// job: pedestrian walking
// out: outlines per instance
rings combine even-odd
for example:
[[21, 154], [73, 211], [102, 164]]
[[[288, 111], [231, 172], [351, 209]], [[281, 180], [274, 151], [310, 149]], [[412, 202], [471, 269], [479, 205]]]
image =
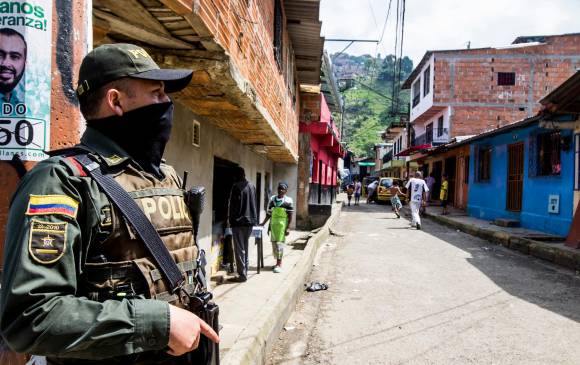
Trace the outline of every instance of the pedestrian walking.
[[351, 202], [354, 192], [354, 185], [353, 183], [349, 183], [346, 190], [347, 194], [348, 206], [351, 206]]
[[402, 204], [400, 200], [399, 195], [404, 195], [404, 193], [400, 190], [399, 181], [395, 180], [389, 190], [391, 197], [390, 201], [394, 212], [398, 219], [399, 217], [400, 219], [400, 209], [402, 208]]
[[425, 182], [422, 178], [422, 172], [416, 171], [414, 177], [409, 180], [406, 185], [407, 191], [407, 197], [411, 209], [412, 217], [411, 226], [415, 227], [419, 230], [421, 229], [421, 225], [420, 210], [425, 201], [425, 195], [429, 190]]
[[[171, 132], [174, 105], [167, 94], [185, 88], [192, 78], [192, 70], [161, 70], [143, 48], [129, 44], [101, 45], [88, 53], [80, 67], [77, 92], [80, 109], [87, 123], [80, 145], [66, 150], [52, 151], [51, 157], [39, 163], [24, 176], [12, 200], [7, 225], [0, 299], [0, 329], [3, 338], [12, 349], [22, 353], [47, 356], [49, 364], [186, 364], [192, 350], [198, 346], [202, 334], [214, 342], [220, 341], [216, 332], [190, 310], [186, 298], [194, 295], [198, 250], [193, 243], [192, 218], [185, 210], [181, 180], [172, 167], [161, 162]], [[170, 291], [169, 277], [177, 278], [179, 267], [183, 270], [181, 291], [176, 295]], [[172, 267], [150, 257], [155, 255], [175, 260]], [[129, 223], [129, 215], [144, 224], [135, 227]], [[143, 225], [152, 228], [144, 234]]]
[[289, 228], [294, 210], [292, 199], [286, 195], [288, 190], [288, 184], [284, 182], [280, 182], [278, 185], [278, 194], [271, 197], [268, 206], [267, 215], [265, 219], [260, 225], [264, 225], [271, 219], [269, 227], [270, 237], [273, 251], [273, 255], [276, 260], [276, 264], [273, 269], [274, 274], [282, 272], [282, 261], [285, 242], [286, 237], [289, 233]]
[[428, 188], [428, 190], [426, 193], [426, 202], [429, 203], [431, 202], [431, 196], [433, 189], [433, 187], [436, 181], [433, 175], [433, 173], [430, 173], [428, 177], [425, 178], [425, 181]]
[[442, 176], [442, 182], [440, 192], [440, 197], [441, 205], [443, 209], [441, 214], [443, 215], [447, 215], [448, 213], [447, 207], [448, 203], [448, 193], [449, 187], [448, 176], [445, 172]]
[[251, 235], [253, 227], [258, 224], [257, 210], [256, 205], [256, 191], [254, 185], [247, 181], [244, 169], [238, 166], [235, 176], [236, 181], [232, 187], [229, 198], [228, 223], [232, 230], [236, 266], [238, 276], [232, 281], [243, 282], [247, 281], [247, 275], [249, 264], [248, 252], [249, 246], [249, 239]]
[[362, 192], [362, 184], [358, 179], [355, 179], [354, 193], [355, 201], [355, 205], [359, 205], [360, 203], [360, 199]]

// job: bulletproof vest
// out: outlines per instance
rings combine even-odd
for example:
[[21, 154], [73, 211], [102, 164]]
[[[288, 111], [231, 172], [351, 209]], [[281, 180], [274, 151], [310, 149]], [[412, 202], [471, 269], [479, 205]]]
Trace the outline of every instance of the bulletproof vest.
[[[97, 243], [91, 243], [83, 271], [84, 284], [82, 289], [87, 297], [99, 301], [110, 299], [122, 299], [129, 296], [134, 296], [162, 300], [180, 306], [179, 297], [168, 292], [168, 286], [144, 244], [137, 236], [135, 232], [122, 215], [113, 205], [109, 205], [111, 211], [100, 212], [106, 215], [104, 222], [109, 225], [106, 229], [109, 237]], [[166, 178], [160, 180], [129, 163], [119, 171], [112, 174], [113, 178], [128, 192], [152, 223], [184, 275], [186, 287], [192, 290], [195, 284], [195, 272], [198, 251], [193, 238], [191, 217], [184, 199], [184, 191], [180, 186], [179, 180], [174, 170], [165, 164], [160, 167]]]

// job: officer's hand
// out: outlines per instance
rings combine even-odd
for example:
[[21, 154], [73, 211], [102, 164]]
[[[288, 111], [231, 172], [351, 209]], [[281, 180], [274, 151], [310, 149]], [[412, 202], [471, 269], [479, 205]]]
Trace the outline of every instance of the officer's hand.
[[169, 341], [168, 345], [169, 349], [168, 354], [175, 356], [179, 356], [198, 348], [201, 333], [217, 344], [220, 340], [217, 334], [209, 325], [194, 314], [188, 311], [169, 304], [170, 312], [170, 328]]

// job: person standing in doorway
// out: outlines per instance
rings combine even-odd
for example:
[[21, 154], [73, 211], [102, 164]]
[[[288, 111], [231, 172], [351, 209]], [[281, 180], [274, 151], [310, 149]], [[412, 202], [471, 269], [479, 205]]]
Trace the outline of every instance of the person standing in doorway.
[[278, 185], [278, 194], [271, 197], [268, 206], [267, 215], [265, 219], [260, 225], [264, 225], [271, 219], [269, 229], [273, 252], [273, 255], [276, 259], [276, 264], [273, 269], [274, 274], [282, 272], [282, 262], [285, 239], [289, 232], [290, 223], [292, 219], [292, 215], [294, 211], [292, 199], [286, 195], [288, 190], [288, 184], [284, 182], [280, 182]]
[[421, 229], [420, 208], [424, 204], [425, 200], [425, 195], [429, 190], [428, 186], [422, 178], [422, 172], [416, 171], [414, 177], [409, 180], [406, 185], [407, 191], [407, 197], [411, 209], [412, 217], [411, 226], [415, 226], [419, 230]]
[[354, 188], [355, 206], [360, 204], [360, 199], [362, 191], [362, 183], [356, 177]]
[[234, 245], [235, 258], [238, 276], [233, 280], [239, 282], [245, 282], [247, 279], [247, 274], [249, 263], [248, 255], [249, 241], [253, 226], [257, 224], [258, 220], [256, 202], [256, 193], [254, 185], [247, 181], [244, 169], [240, 167], [236, 171], [236, 181], [232, 187], [229, 200], [228, 223], [232, 230]]
[[440, 192], [440, 197], [441, 205], [443, 209], [441, 214], [443, 215], [447, 215], [448, 213], [447, 207], [448, 201], [448, 195], [449, 187], [448, 176], [445, 172], [442, 176], [442, 182]]

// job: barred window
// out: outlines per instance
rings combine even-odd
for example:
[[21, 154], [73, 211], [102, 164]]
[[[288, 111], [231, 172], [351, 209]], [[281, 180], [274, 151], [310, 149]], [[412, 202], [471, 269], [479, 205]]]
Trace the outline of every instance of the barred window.
[[537, 165], [537, 175], [539, 176], [560, 175], [561, 169], [561, 136], [559, 131], [551, 132], [541, 134], [537, 136], [537, 151], [536, 155]]
[[515, 85], [515, 73], [513, 72], [498, 72], [497, 75], [497, 84], [500, 86], [510, 86]]
[[478, 151], [477, 168], [477, 180], [480, 182], [485, 182], [490, 180], [491, 176], [491, 147], [486, 146], [484, 147], [479, 147]]

